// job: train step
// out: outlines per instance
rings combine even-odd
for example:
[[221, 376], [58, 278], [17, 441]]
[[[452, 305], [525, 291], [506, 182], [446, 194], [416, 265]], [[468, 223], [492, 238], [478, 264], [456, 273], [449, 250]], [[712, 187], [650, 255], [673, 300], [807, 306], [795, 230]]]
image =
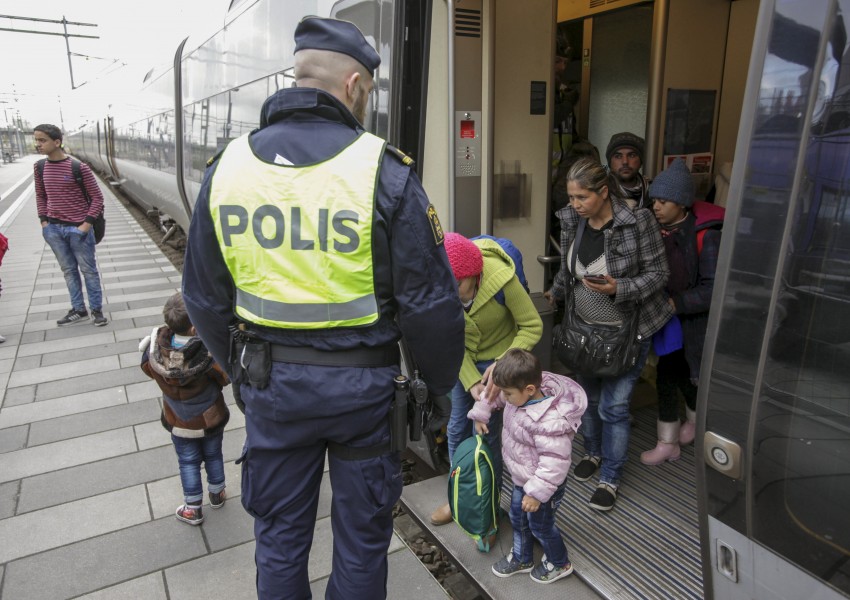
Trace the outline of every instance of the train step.
[[[532, 597], [541, 600], [569, 598], [573, 600], [598, 600], [599, 596], [582, 580], [580, 574], [575, 573], [571, 576], [548, 585], [535, 584], [527, 575], [518, 575], [507, 578], [496, 577], [491, 570], [492, 565], [511, 550], [512, 542], [512, 530], [507, 516], [502, 516], [498, 540], [489, 553], [479, 552], [474, 543], [460, 528], [453, 524], [436, 527], [430, 523], [430, 513], [438, 506], [446, 502], [446, 474], [404, 487], [401, 502], [414, 521], [435, 540], [437, 544], [471, 580], [483, 597], [495, 600], [517, 600]], [[535, 551], [535, 561], [539, 562], [542, 552], [537, 545]]]

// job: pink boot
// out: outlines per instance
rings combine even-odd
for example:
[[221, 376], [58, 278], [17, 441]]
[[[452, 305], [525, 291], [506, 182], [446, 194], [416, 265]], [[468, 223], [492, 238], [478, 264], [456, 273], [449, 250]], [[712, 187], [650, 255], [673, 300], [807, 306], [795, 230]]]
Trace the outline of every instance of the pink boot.
[[671, 422], [667, 422], [657, 421], [658, 435], [658, 441], [656, 447], [653, 449], [642, 453], [640, 459], [643, 464], [650, 465], [659, 465], [666, 461], [674, 461], [680, 458], [679, 437], [679, 430], [680, 426], [679, 421]]
[[679, 432], [679, 436], [678, 443], [681, 445], [689, 445], [694, 441], [695, 435], [695, 427], [696, 413], [688, 408], [686, 406], [686, 422], [681, 425]]

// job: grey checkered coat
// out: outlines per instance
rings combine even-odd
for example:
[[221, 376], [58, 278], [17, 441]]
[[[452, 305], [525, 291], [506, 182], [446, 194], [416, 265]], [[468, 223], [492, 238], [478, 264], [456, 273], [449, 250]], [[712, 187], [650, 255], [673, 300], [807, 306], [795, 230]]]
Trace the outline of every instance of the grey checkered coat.
[[[625, 317], [640, 306], [639, 333], [646, 338], [658, 331], [674, 313], [666, 300], [665, 286], [669, 276], [669, 269], [658, 223], [651, 210], [639, 209], [633, 212], [622, 200], [614, 199], [612, 205], [614, 216], [612, 227], [605, 231], [605, 255], [609, 274], [617, 280], [617, 292], [614, 300]], [[556, 213], [562, 224], [561, 241], [562, 257], [560, 270], [555, 277], [551, 292], [558, 301], [565, 300], [565, 293], [569, 288], [569, 259], [567, 252], [575, 237], [579, 220], [578, 213], [569, 205]]]

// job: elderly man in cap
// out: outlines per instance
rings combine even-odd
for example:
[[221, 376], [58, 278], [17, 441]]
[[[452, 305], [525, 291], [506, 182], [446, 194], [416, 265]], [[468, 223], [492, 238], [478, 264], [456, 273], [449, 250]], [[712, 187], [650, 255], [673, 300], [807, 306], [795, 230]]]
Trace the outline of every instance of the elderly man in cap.
[[610, 171], [614, 174], [627, 201], [633, 209], [643, 208], [652, 209], [652, 202], [647, 192], [649, 181], [640, 173], [644, 160], [644, 154], [645, 144], [644, 139], [630, 132], [621, 132], [612, 136], [606, 150], [606, 158]]
[[[398, 341], [403, 334], [431, 393], [446, 394], [456, 381], [464, 353], [464, 320], [455, 282], [443, 244], [443, 231], [408, 158], [362, 128], [380, 57], [354, 24], [339, 20], [308, 17], [295, 28], [295, 88], [282, 89], [264, 101], [259, 129], [234, 141], [209, 164], [193, 214], [184, 268], [183, 293], [192, 322], [217, 361], [228, 367], [244, 401], [247, 436], [242, 456], [242, 504], [255, 520], [258, 598], [310, 599], [308, 564], [326, 455], [332, 489], [333, 566], [325, 597], [369, 600], [386, 597], [387, 551], [392, 533], [392, 510], [402, 491], [399, 449], [404, 446], [404, 420], [389, 420], [402, 412], [393, 409], [399, 365]], [[450, 405], [445, 397], [435, 410], [447, 418]]]

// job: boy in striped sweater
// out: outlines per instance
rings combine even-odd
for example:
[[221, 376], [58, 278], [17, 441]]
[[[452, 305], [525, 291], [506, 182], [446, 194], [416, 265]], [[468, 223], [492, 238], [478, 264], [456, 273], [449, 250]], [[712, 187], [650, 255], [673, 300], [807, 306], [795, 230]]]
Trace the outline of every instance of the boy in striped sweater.
[[48, 158], [41, 175], [37, 162], [34, 166], [34, 176], [38, 216], [45, 241], [51, 248], [62, 270], [73, 308], [56, 323], [60, 326], [76, 323], [88, 318], [82, 289], [80, 273], [85, 281], [92, 321], [95, 326], [104, 326], [108, 322], [102, 311], [102, 291], [95, 253], [95, 240], [93, 225], [103, 209], [103, 196], [89, 167], [81, 163], [82, 177], [90, 203], [74, 178], [71, 158], [65, 154], [62, 145], [62, 131], [54, 125], [42, 124], [34, 128], [34, 138], [37, 151]]

